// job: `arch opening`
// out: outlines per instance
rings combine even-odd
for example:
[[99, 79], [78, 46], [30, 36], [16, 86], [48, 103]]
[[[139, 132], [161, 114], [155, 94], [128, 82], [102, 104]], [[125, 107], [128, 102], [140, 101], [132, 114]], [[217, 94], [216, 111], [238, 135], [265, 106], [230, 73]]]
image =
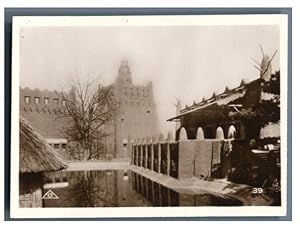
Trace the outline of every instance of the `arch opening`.
[[188, 139], [186, 130], [183, 126], [180, 130], [179, 136], [179, 140], [187, 140]]
[[221, 139], [219, 140], [224, 139], [224, 132], [222, 128], [223, 127], [218, 127], [216, 130], [216, 139]]
[[200, 140], [204, 140], [205, 138], [204, 132], [202, 128], [203, 127], [198, 127], [196, 137], [196, 139]]
[[236, 138], [236, 131], [237, 133], [235, 126], [233, 125], [231, 125], [228, 130], [228, 139], [232, 139]]

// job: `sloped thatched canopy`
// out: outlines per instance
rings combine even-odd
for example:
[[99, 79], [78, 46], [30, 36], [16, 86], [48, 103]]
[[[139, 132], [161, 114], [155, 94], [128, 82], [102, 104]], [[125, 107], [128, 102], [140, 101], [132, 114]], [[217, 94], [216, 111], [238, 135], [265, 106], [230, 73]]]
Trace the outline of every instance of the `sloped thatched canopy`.
[[47, 144], [46, 140], [40, 135], [21, 117], [20, 118], [20, 161], [20, 172], [24, 173], [27, 172], [38, 172], [55, 171], [63, 169], [67, 167], [59, 156], [57, 152]]

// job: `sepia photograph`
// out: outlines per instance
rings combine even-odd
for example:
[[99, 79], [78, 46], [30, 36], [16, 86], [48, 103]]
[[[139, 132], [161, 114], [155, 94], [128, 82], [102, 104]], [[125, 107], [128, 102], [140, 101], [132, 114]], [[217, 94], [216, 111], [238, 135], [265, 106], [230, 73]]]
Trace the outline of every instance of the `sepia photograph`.
[[287, 101], [288, 82], [287, 65], [287, 17], [283, 15], [212, 15], [208, 16], [124, 16], [102, 17], [14, 17], [13, 21], [11, 169], [11, 213], [15, 218], [106, 217], [211, 216], [280, 216], [286, 214], [287, 176]]

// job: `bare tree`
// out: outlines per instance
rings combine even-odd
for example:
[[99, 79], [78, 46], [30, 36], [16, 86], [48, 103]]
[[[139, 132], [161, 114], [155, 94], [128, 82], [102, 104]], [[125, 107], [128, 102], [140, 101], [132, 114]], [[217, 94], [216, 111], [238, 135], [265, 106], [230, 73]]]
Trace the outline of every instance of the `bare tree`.
[[114, 98], [113, 90], [113, 86], [104, 86], [94, 81], [88, 81], [83, 83], [78, 80], [73, 80], [71, 89], [69, 93], [67, 93], [62, 90], [60, 95], [65, 102], [65, 111], [63, 116], [69, 118], [70, 124], [66, 127], [65, 132], [70, 139], [72, 141], [80, 145], [83, 150], [84, 159], [90, 160], [97, 149], [97, 145], [104, 137], [108, 135], [107, 130], [112, 121], [117, 108], [117, 104]]
[[275, 50], [275, 51], [270, 59], [269, 58], [269, 57], [265, 55], [264, 51], [262, 46], [260, 44], [260, 49], [262, 53], [262, 61], [261, 63], [255, 59], [251, 57], [255, 64], [252, 66], [255, 67], [260, 73], [260, 77], [263, 77], [265, 74], [269, 69], [271, 65], [271, 63], [276, 55], [277, 54], [277, 50]]

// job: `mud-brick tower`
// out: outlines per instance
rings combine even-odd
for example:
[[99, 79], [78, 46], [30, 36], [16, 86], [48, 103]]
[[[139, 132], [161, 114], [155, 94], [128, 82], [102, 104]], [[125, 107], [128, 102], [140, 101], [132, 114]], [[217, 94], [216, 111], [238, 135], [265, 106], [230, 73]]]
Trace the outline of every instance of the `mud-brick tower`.
[[125, 158], [130, 156], [130, 144], [133, 139], [143, 139], [154, 136], [158, 136], [159, 133], [157, 112], [153, 97], [153, 93], [152, 82], [150, 82], [146, 85], [137, 85], [133, 83], [132, 78], [131, 71], [127, 61], [123, 61], [120, 66], [117, 78], [114, 85], [114, 91], [119, 107], [115, 120], [115, 148], [116, 158]]

